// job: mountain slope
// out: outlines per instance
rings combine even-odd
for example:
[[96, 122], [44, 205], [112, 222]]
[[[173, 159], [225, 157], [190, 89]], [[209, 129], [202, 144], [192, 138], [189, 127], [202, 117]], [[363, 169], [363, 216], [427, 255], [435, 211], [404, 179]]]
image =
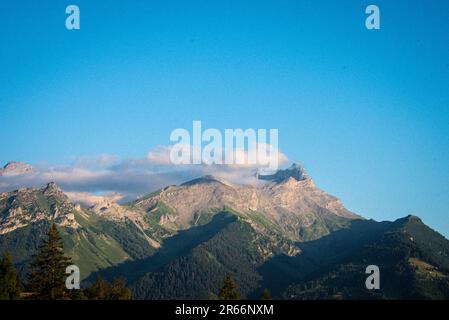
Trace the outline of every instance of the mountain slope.
[[282, 254], [287, 255], [298, 252], [293, 243], [286, 239], [278, 238], [274, 235], [258, 233], [246, 220], [232, 212], [225, 211], [215, 214], [209, 223], [182, 231], [172, 238], [167, 239], [158, 253], [145, 259], [130, 262], [98, 272], [88, 279], [92, 281], [99, 276], [110, 280], [118, 275], [125, 276], [133, 289], [134, 297], [138, 299], [179, 299], [210, 298], [217, 294], [226, 275], [232, 274], [239, 284], [243, 297], [251, 297], [256, 292], [260, 291], [259, 284], [262, 278], [256, 268], [275, 255]]
[[[170, 238], [159, 253], [146, 259], [103, 271], [93, 275], [91, 280], [98, 276], [110, 278], [120, 275], [127, 277], [136, 299], [202, 299], [213, 298], [217, 295], [226, 275], [231, 274], [238, 284], [243, 297], [257, 299], [266, 287], [273, 296], [286, 299], [449, 299], [449, 241], [426, 226], [417, 217], [408, 217], [392, 222], [377, 222], [370, 220], [354, 220], [349, 227], [313, 241], [297, 244], [295, 254], [287, 254], [294, 244], [284, 239], [275, 240], [253, 229], [248, 221], [231, 212], [222, 212], [214, 216], [210, 223], [180, 232], [180, 238]], [[381, 291], [368, 291], [365, 287], [366, 267], [373, 264], [379, 266], [381, 271]]]
[[39, 189], [28, 188], [0, 194], [0, 252], [10, 251], [19, 267], [23, 276], [25, 275], [26, 267], [36, 250], [41, 240], [45, 235], [51, 222], [55, 222], [60, 230], [65, 246], [66, 253], [72, 257], [74, 263], [80, 267], [82, 278], [94, 271], [120, 263], [128, 259], [140, 258], [154, 252], [155, 248], [134, 223], [129, 223], [130, 219], [117, 220], [95, 214], [93, 211], [85, 209], [71, 203], [68, 197], [53, 183], [49, 183], [46, 187]]
[[210, 221], [214, 213], [229, 208], [254, 221], [254, 225], [276, 231], [292, 240], [308, 240], [315, 239], [346, 226], [352, 220], [361, 218], [346, 209], [338, 199], [317, 188], [312, 180], [305, 175], [305, 170], [301, 167], [295, 165], [285, 171], [281, 170], [275, 176], [258, 176], [267, 183], [256, 185], [240, 185], [224, 182], [210, 176], [200, 178], [183, 184], [179, 186], [171, 186], [129, 204], [131, 208], [146, 212], [154, 216], [159, 224], [171, 230], [181, 230]]
[[[303, 256], [313, 260], [314, 270], [305, 276], [299, 284], [290, 286], [283, 294], [283, 298], [307, 299], [449, 299], [449, 241], [439, 234], [422, 223], [419, 218], [411, 216], [392, 222], [380, 224], [375, 222], [369, 222], [371, 231], [362, 235], [360, 231], [367, 226], [365, 221], [342, 234], [337, 233], [303, 246]], [[368, 265], [376, 265], [380, 268], [381, 290], [370, 291], [365, 288], [365, 281], [367, 277], [365, 270]], [[331, 242], [338, 249], [334, 251], [341, 254], [330, 255], [320, 251], [328, 247]], [[299, 264], [298, 258], [295, 263]]]
[[[260, 183], [253, 185], [232, 184], [210, 176], [202, 177], [177, 186], [170, 186], [122, 206], [106, 197], [88, 209], [74, 203], [52, 182], [42, 188], [25, 188], [0, 194], [0, 253], [10, 250], [23, 278], [26, 273], [26, 267], [52, 222], [56, 223], [63, 239], [66, 252], [80, 268], [84, 286], [99, 276], [108, 279], [125, 276], [137, 299], [176, 299], [215, 298], [226, 275], [231, 274], [238, 283], [243, 297], [258, 298], [263, 289], [268, 288], [274, 297], [290, 299], [308, 299], [449, 298], [449, 241], [423, 224], [417, 217], [408, 217], [392, 222], [377, 222], [364, 219], [346, 209], [338, 199], [317, 188], [303, 168], [296, 165], [271, 175], [258, 176]], [[365, 289], [365, 267], [372, 264], [379, 265], [381, 272], [381, 290], [372, 292]], [[11, 165], [7, 171], [15, 172], [17, 168], [27, 169], [22, 165]]]

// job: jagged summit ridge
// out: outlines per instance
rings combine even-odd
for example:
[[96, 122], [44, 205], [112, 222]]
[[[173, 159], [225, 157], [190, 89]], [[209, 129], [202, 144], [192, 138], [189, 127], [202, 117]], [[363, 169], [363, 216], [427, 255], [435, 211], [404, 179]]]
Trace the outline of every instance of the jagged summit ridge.
[[54, 221], [59, 225], [69, 227], [75, 229], [80, 227], [75, 218], [75, 214], [78, 210], [74, 204], [69, 199], [67, 195], [63, 193], [55, 183], [50, 183], [41, 189], [31, 188], [23, 188], [12, 192], [0, 193], [0, 234], [4, 234], [40, 221]]
[[310, 179], [304, 167], [297, 163], [293, 163], [289, 168], [279, 170], [275, 173], [270, 175], [265, 175], [257, 173], [257, 178], [261, 180], [272, 181], [272, 182], [281, 183], [288, 180], [288, 179], [292, 178], [298, 181], [302, 181]]
[[54, 182], [50, 182], [43, 188], [43, 192], [46, 194], [50, 195], [55, 194], [66, 196], [58, 185]]
[[[263, 228], [270, 228], [292, 240], [305, 240], [319, 237], [343, 226], [350, 220], [362, 218], [345, 208], [339, 199], [316, 187], [302, 166], [296, 163], [286, 169], [278, 170], [274, 175], [264, 175], [259, 178], [270, 182], [252, 185], [228, 183], [210, 175], [198, 178], [177, 186], [169, 186], [161, 190], [122, 206], [112, 201], [101, 202], [87, 209], [98, 216], [115, 221], [130, 221], [143, 230], [149, 226], [146, 219], [154, 219], [159, 225], [173, 231], [184, 230], [207, 220], [218, 212], [230, 209], [255, 225], [259, 224]], [[3, 221], [23, 221], [23, 223], [9, 223], [8, 230], [28, 224], [38, 220], [68, 217], [64, 222], [70, 224], [74, 212], [80, 211], [80, 206], [75, 206], [55, 182], [51, 182], [41, 189], [21, 189], [15, 192], [5, 194], [4, 197], [18, 196], [18, 202], [23, 204], [20, 209], [9, 206], [7, 201], [4, 202], [5, 206]], [[39, 206], [42, 196], [50, 203], [50, 207], [43, 211]], [[12, 219], [13, 215], [18, 216], [23, 215], [25, 219]]]
[[[287, 169], [279, 171], [273, 175], [263, 177], [272, 183], [249, 185], [227, 183], [210, 176], [199, 178], [177, 186], [171, 186], [151, 195], [136, 200], [132, 204], [135, 208], [158, 217], [160, 223], [169, 228], [178, 229], [187, 229], [195, 225], [198, 221], [214, 212], [231, 209], [237, 212], [242, 216], [251, 219], [256, 215], [269, 221], [279, 232], [287, 234], [293, 240], [307, 239], [321, 236], [353, 219], [360, 219], [361, 217], [347, 210], [338, 198], [332, 196], [317, 188], [300, 165], [295, 164]], [[314, 228], [316, 232], [305, 233], [301, 234], [301, 229]]]

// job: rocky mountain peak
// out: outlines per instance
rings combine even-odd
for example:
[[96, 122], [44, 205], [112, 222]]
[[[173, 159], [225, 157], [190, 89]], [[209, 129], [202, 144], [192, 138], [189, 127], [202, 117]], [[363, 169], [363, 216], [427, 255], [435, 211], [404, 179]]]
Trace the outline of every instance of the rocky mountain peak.
[[305, 169], [298, 163], [293, 163], [289, 168], [285, 169], [279, 169], [276, 173], [269, 175], [265, 175], [257, 174], [257, 178], [261, 180], [272, 181], [272, 182], [281, 183], [287, 181], [291, 178], [297, 181], [302, 181], [310, 179]]
[[31, 188], [24, 188], [14, 191], [4, 193], [0, 195], [0, 228], [0, 235], [8, 233], [20, 228], [26, 227], [31, 224], [43, 221], [55, 221], [58, 225], [69, 227], [75, 229], [79, 227], [74, 214], [76, 210], [75, 206], [71, 203], [69, 199], [55, 183], [50, 183], [41, 189]]
[[62, 193], [62, 191], [58, 185], [54, 182], [51, 182], [47, 184], [43, 189], [44, 194], [48, 195], [53, 194], [58, 194]]
[[219, 183], [222, 184], [224, 183], [217, 178], [212, 175], [206, 175], [201, 177], [181, 184], [181, 186], [186, 186], [198, 184]]
[[13, 161], [9, 161], [3, 168], [0, 168], [0, 176], [5, 175], [18, 175], [32, 172], [34, 168], [30, 165], [26, 163]]
[[397, 220], [396, 219], [396, 223], [397, 223], [404, 226], [411, 225], [422, 225], [424, 224], [422, 220], [417, 216], [413, 215], [409, 215], [405, 217]]

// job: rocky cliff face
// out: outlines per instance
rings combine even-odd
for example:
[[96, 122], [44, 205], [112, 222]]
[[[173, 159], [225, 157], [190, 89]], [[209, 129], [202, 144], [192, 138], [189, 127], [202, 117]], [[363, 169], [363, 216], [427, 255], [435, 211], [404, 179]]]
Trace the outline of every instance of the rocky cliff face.
[[[25, 270], [51, 223], [55, 223], [63, 239], [66, 254], [71, 256], [75, 264], [80, 267], [82, 279], [97, 270], [122, 263], [127, 260], [145, 257], [152, 253], [161, 245], [151, 237], [154, 233], [144, 219], [144, 215], [113, 203], [100, 203], [96, 206], [91, 208], [84, 208], [77, 204], [72, 203], [67, 195], [54, 183], [50, 183], [42, 188], [23, 188], [12, 192], [0, 193], [0, 253], [7, 251], [11, 252], [22, 276], [26, 277]], [[158, 234], [166, 235], [162, 231]]]
[[71, 203], [68, 197], [59, 189], [57, 185], [51, 182], [47, 186], [41, 189], [25, 188], [17, 190], [12, 192], [0, 193], [0, 234], [4, 234], [26, 226], [30, 224], [42, 221], [55, 221], [57, 224], [75, 229], [79, 227], [74, 215], [82, 209]]
[[280, 183], [290, 178], [293, 178], [298, 181], [310, 179], [306, 171], [302, 166], [297, 163], [293, 163], [289, 168], [282, 170], [278, 170], [275, 174], [269, 175], [265, 175], [257, 174], [257, 178], [261, 180], [265, 180]]
[[[272, 175], [258, 176], [264, 183], [253, 185], [244, 185], [228, 183], [210, 176], [201, 177], [178, 186], [171, 186], [123, 206], [109, 199], [96, 203], [88, 211], [103, 219], [119, 222], [130, 221], [143, 231], [153, 228], [155, 223], [161, 227], [174, 232], [206, 223], [218, 212], [229, 209], [248, 221], [256, 228], [267, 230], [281, 234], [291, 240], [312, 240], [345, 226], [350, 220], [361, 218], [345, 208], [340, 200], [319, 189], [301, 166], [294, 164], [289, 169], [281, 170]], [[41, 189], [22, 189], [12, 192], [0, 194], [0, 235], [32, 223], [44, 220], [54, 221], [62, 226], [73, 228], [79, 227], [75, 214], [87, 214], [80, 206], [72, 204], [67, 196], [53, 182]], [[16, 163], [7, 165], [8, 171], [27, 170], [28, 166], [19, 165]], [[159, 246], [155, 240], [153, 246]]]
[[[255, 219], [259, 218], [267, 221], [275, 229], [287, 235], [291, 240], [308, 240], [319, 237], [341, 226], [347, 221], [360, 218], [360, 217], [346, 209], [340, 200], [328, 194], [316, 187], [313, 181], [307, 175], [302, 167], [295, 165], [286, 170], [282, 170], [272, 176], [258, 176], [267, 183], [258, 186], [230, 184], [210, 176], [200, 178], [178, 186], [170, 186], [151, 196], [140, 199], [133, 203], [133, 207], [151, 214], [158, 215], [160, 224], [176, 229], [185, 229], [195, 225], [204, 218], [214, 212], [229, 208], [250, 219]], [[164, 203], [164, 210], [160, 210], [160, 203]], [[305, 231], [309, 228], [313, 228], [309, 231]]]

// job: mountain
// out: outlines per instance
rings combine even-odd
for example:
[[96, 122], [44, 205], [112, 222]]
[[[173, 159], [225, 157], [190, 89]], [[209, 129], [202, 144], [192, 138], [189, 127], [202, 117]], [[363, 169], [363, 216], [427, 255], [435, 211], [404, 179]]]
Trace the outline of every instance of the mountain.
[[289, 239], [294, 241], [315, 239], [346, 226], [353, 219], [359, 219], [359, 216], [347, 210], [339, 200], [316, 187], [312, 179], [308, 178], [303, 168], [295, 165], [288, 169], [280, 171], [272, 177], [258, 176], [267, 182], [260, 185], [240, 185], [224, 182], [211, 176], [204, 177], [190, 181], [179, 186], [171, 186], [128, 204], [132, 208], [152, 214], [159, 224], [169, 229], [176, 230], [183, 230], [209, 221], [215, 213], [230, 208], [243, 218], [249, 220], [256, 229], [265, 229], [281, 234]]
[[22, 162], [18, 162], [10, 161], [2, 168], [0, 168], [0, 176], [17, 175], [28, 173], [30, 173], [33, 171], [33, 167], [30, 165]]
[[[373, 221], [356, 221], [351, 228], [339, 231], [316, 241], [300, 245], [304, 254], [295, 258], [293, 264], [302, 265], [304, 260], [312, 261], [314, 269], [304, 275], [299, 283], [288, 287], [283, 293], [283, 298], [290, 299], [449, 299], [449, 241], [439, 234], [425, 225], [418, 217], [409, 216], [392, 222], [385, 222], [380, 224]], [[368, 265], [377, 265], [380, 269], [380, 282], [381, 290], [371, 291], [367, 290], [363, 284], [367, 276], [364, 271]]]
[[[260, 183], [252, 185], [241, 185], [227, 182], [211, 176], [204, 176], [177, 186], [169, 186], [121, 206], [108, 197], [88, 208], [72, 203], [68, 196], [53, 182], [41, 188], [24, 188], [10, 192], [0, 193], [0, 253], [10, 250], [23, 278], [30, 260], [51, 222], [55, 222], [63, 237], [66, 252], [80, 268], [84, 286], [101, 276], [106, 279], [124, 277], [137, 299], [174, 299], [215, 298], [226, 276], [230, 273], [239, 285], [243, 298], [259, 298], [263, 289], [268, 288], [273, 297], [288, 299], [368, 299], [449, 298], [449, 241], [423, 224], [419, 218], [410, 216], [393, 222], [378, 222], [365, 219], [347, 210], [340, 200], [318, 188], [301, 165], [296, 164], [270, 175], [258, 175]], [[381, 267], [381, 291], [369, 291], [365, 289], [365, 267], [372, 264]]]
[[41, 189], [27, 188], [20, 189], [12, 192], [0, 193], [0, 252], [10, 251], [23, 276], [33, 254], [35, 254], [40, 241], [45, 234], [51, 222], [55, 222], [58, 226], [63, 237], [66, 253], [72, 256], [74, 263], [79, 265], [83, 278], [94, 271], [120, 263], [131, 258], [140, 258], [152, 253], [157, 246], [156, 241], [150, 239], [142, 230], [136, 219], [125, 217], [121, 218], [107, 213], [97, 214], [94, 210], [81, 208], [81, 206], [73, 204], [55, 183], [50, 183]]
[[296, 163], [294, 163], [288, 168], [283, 170], [279, 170], [275, 173], [271, 175], [267, 175], [259, 174], [256, 175], [258, 179], [263, 180], [271, 181], [275, 182], [280, 183], [289, 179], [289, 178], [293, 178], [298, 181], [304, 180], [308, 180], [310, 179], [307, 174], [305, 170], [300, 164]]
[[[449, 299], [449, 241], [426, 226], [417, 217], [406, 217], [393, 222], [377, 222], [370, 220], [353, 220], [347, 228], [336, 231], [319, 239], [295, 244], [297, 251], [289, 255], [285, 238], [275, 241], [253, 229], [249, 223], [228, 212], [220, 212], [206, 225], [188, 229], [169, 239], [158, 253], [145, 259], [135, 261], [104, 270], [92, 276], [91, 281], [97, 277], [112, 278], [121, 275], [126, 277], [133, 290], [134, 297], [140, 299], [204, 299], [215, 298], [226, 276], [232, 273], [244, 298], [259, 298], [264, 288], [268, 288], [273, 296], [285, 299]], [[365, 286], [367, 265], [379, 265], [381, 277], [381, 290], [369, 291]]]

